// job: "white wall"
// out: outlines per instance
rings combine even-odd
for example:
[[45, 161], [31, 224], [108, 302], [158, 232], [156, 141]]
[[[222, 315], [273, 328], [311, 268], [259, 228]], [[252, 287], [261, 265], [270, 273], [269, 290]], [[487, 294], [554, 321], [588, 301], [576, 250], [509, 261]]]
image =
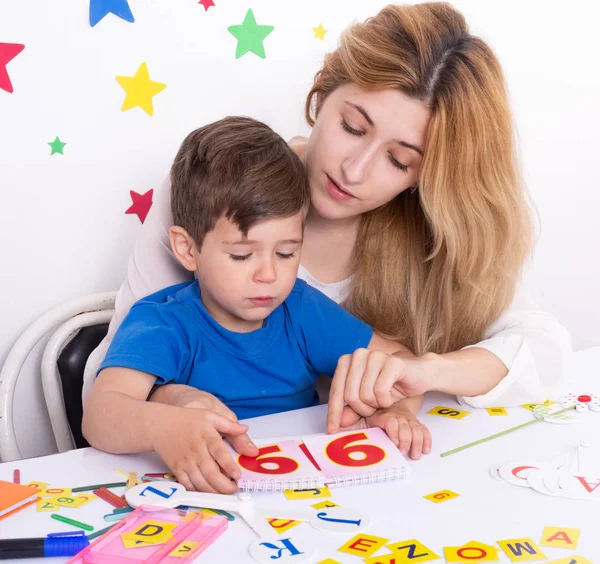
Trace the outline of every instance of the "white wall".
[[[7, 66], [15, 93], [0, 92], [0, 313], [0, 363], [19, 334], [44, 311], [75, 296], [116, 289], [124, 276], [127, 257], [141, 226], [136, 216], [123, 214], [131, 202], [128, 190], [143, 192], [159, 186], [184, 135], [196, 127], [229, 114], [247, 114], [267, 122], [286, 138], [308, 131], [303, 120], [303, 100], [324, 53], [335, 46], [339, 33], [351, 20], [368, 17], [389, 2], [381, 0], [260, 0], [249, 4], [240, 0], [218, 0], [207, 12], [195, 1], [128, 0], [137, 22], [129, 23], [110, 15], [93, 28], [89, 26], [87, 1], [0, 0], [0, 42], [25, 43], [25, 50]], [[532, 293], [572, 331], [576, 348], [600, 344], [600, 304], [597, 281], [600, 277], [600, 174], [598, 170], [600, 77], [597, 34], [598, 8], [582, 0], [561, 3], [488, 0], [461, 0], [453, 3], [467, 15], [473, 30], [490, 42], [504, 65], [519, 133], [524, 176], [541, 215], [541, 235], [529, 277]], [[41, 398], [39, 375], [32, 360], [22, 375], [15, 398], [17, 435], [24, 456], [31, 456], [54, 451]], [[121, 113], [124, 93], [114, 76], [132, 76], [145, 60], [152, 79], [168, 85], [154, 100], [154, 118], [138, 108]], [[226, 27], [241, 23], [248, 8], [252, 8], [259, 24], [276, 26], [265, 42], [266, 60], [250, 54], [234, 59], [236, 41]], [[67, 143], [63, 155], [51, 155], [47, 142], [58, 136]], [[321, 22], [328, 31], [325, 42], [313, 38], [312, 28]]]

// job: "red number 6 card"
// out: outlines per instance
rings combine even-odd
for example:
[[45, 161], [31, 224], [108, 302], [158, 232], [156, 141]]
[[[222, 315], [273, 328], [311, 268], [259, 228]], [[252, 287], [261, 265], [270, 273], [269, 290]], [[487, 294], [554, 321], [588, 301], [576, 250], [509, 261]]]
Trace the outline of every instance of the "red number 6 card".
[[238, 482], [239, 487], [246, 490], [271, 491], [312, 489], [319, 488], [326, 484], [335, 486], [361, 484], [399, 479], [405, 477], [410, 471], [407, 461], [381, 428], [372, 428], [363, 430], [345, 432], [332, 435], [317, 435], [305, 437], [302, 444], [295, 440], [286, 440], [259, 447], [259, 454], [255, 459], [233, 453], [236, 461], [242, 470], [242, 477]]

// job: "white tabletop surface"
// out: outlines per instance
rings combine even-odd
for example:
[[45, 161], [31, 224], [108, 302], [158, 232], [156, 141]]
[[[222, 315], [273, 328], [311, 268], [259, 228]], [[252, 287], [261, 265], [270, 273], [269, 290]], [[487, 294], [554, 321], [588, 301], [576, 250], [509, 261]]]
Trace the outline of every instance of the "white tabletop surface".
[[[521, 407], [508, 408], [508, 416], [491, 417], [486, 410], [467, 409], [472, 413], [459, 421], [424, 413], [433, 407], [440, 405], [462, 409], [453, 397], [430, 393], [421, 412], [420, 420], [430, 428], [433, 438], [433, 452], [418, 461], [410, 461], [412, 475], [404, 480], [390, 483], [332, 489], [332, 499], [341, 506], [359, 509], [372, 517], [367, 533], [389, 538], [390, 542], [417, 539], [443, 558], [443, 547], [461, 545], [473, 539], [496, 547], [496, 540], [530, 537], [539, 545], [543, 528], [549, 526], [582, 529], [577, 551], [561, 548], [541, 547], [549, 561], [579, 554], [593, 562], [600, 562], [599, 502], [551, 497], [493, 480], [487, 471], [492, 464], [522, 458], [550, 458], [584, 441], [599, 442], [600, 413], [588, 413], [569, 425], [540, 423], [444, 458], [439, 453], [532, 419], [531, 412]], [[131, 455], [111, 455], [90, 448], [49, 456], [0, 464], [0, 480], [12, 481], [14, 468], [20, 468], [21, 482], [44, 481], [55, 487], [73, 487], [122, 480], [114, 468], [143, 473], [165, 471], [165, 467], [155, 454]], [[278, 436], [298, 436], [325, 431], [326, 405], [249, 420], [250, 434], [255, 439]], [[197, 562], [255, 562], [248, 554], [248, 546], [257, 536], [237, 517], [222, 537], [198, 558]], [[49, 513], [38, 513], [33, 505], [0, 522], [0, 538], [43, 536], [51, 532], [72, 531], [72, 527], [50, 519]], [[288, 531], [288, 536], [309, 541], [319, 547], [315, 563], [328, 557], [343, 563], [360, 562], [357, 557], [336, 551], [353, 535], [335, 535], [317, 531], [306, 523]], [[574, 354], [574, 379], [570, 391], [600, 393], [600, 346]], [[95, 500], [80, 509], [61, 509], [62, 514], [95, 526], [97, 531], [109, 525], [102, 518], [113, 509], [102, 500]], [[310, 501], [287, 501], [282, 493], [254, 494], [257, 505], [283, 505], [292, 503], [309, 507]], [[437, 504], [422, 497], [443, 489], [459, 493], [460, 497]], [[34, 564], [49, 561], [42, 559], [19, 560]], [[511, 562], [500, 550], [500, 562]], [[65, 562], [66, 558], [55, 558], [53, 562]]]

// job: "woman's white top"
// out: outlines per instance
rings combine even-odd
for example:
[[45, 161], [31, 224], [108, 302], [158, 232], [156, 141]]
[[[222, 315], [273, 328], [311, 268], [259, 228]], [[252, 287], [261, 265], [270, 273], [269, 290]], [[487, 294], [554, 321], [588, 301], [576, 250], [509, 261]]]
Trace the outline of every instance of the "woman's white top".
[[[571, 338], [566, 329], [550, 314], [542, 310], [521, 287], [517, 292], [512, 304], [486, 331], [483, 340], [470, 346], [484, 348], [495, 354], [507, 367], [508, 373], [497, 386], [484, 395], [471, 397], [459, 397], [458, 402], [475, 407], [508, 406], [533, 403], [541, 403], [547, 399], [555, 399], [565, 393], [568, 384], [571, 349]], [[168, 231], [172, 223], [170, 207], [170, 186], [168, 178], [154, 194], [154, 202], [145, 222], [128, 263], [127, 275], [117, 295], [115, 311], [107, 336], [89, 358], [86, 367], [83, 394], [84, 398], [93, 382], [96, 372], [105, 355], [116, 329], [135, 301], [163, 288], [191, 279], [191, 273], [185, 270], [171, 251]], [[316, 279], [301, 265], [297, 276], [339, 303], [348, 295], [351, 279], [325, 285]]]

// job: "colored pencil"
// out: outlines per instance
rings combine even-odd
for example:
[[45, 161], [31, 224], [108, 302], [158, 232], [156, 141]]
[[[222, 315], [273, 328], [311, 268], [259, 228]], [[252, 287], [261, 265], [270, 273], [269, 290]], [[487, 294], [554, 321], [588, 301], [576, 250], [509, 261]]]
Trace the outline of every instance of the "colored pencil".
[[93, 493], [108, 503], [115, 507], [119, 508], [128, 506], [127, 502], [120, 497], [116, 495], [108, 490], [104, 488], [99, 488], [101, 489], [94, 490]]
[[72, 493], [88, 491], [91, 491], [102, 488], [111, 488], [122, 487], [126, 486], [126, 482], [115, 482], [113, 483], [99, 484], [74, 488], [72, 489]]

